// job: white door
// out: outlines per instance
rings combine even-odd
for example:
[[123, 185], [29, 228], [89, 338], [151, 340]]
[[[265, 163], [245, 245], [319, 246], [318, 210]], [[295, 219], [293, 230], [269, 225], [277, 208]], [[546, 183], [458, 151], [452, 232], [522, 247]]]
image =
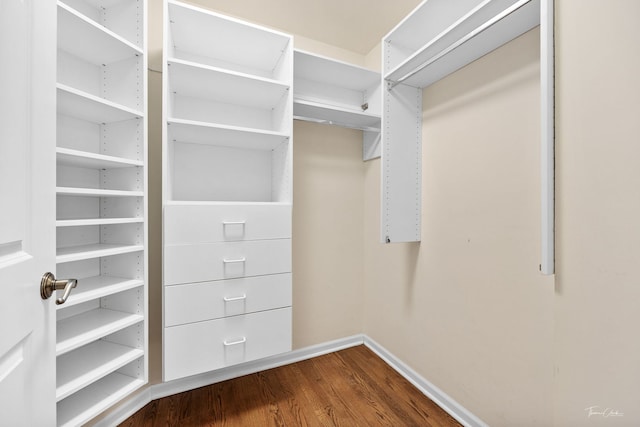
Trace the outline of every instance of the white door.
[[55, 270], [55, 108], [56, 2], [37, 0], [0, 0], [0, 424], [8, 426], [55, 426], [55, 303], [53, 298], [45, 301], [40, 298], [40, 281], [43, 273]]

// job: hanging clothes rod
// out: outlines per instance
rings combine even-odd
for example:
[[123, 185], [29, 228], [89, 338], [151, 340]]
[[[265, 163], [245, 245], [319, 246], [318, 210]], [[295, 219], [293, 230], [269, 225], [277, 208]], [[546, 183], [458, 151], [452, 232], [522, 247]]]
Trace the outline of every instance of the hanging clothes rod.
[[306, 116], [294, 115], [292, 119], [297, 120], [306, 121], [315, 123], [333, 125], [352, 129], [364, 131], [376, 132], [380, 132], [382, 130], [379, 128], [363, 126], [359, 126], [331, 120], [320, 119], [307, 117]]
[[387, 88], [390, 90], [413, 76], [451, 52], [474, 38], [522, 7], [531, 2], [533, 0], [521, 0], [491, 19], [467, 34], [436, 55], [417, 67], [413, 70], [400, 78], [396, 80], [387, 80]]

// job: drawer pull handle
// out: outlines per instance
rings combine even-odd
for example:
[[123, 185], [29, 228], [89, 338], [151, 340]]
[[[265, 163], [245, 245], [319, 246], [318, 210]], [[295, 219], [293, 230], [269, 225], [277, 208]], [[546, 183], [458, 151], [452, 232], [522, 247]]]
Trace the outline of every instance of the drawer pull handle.
[[234, 341], [230, 341], [226, 340], [223, 341], [224, 346], [231, 346], [245, 343], [246, 341], [246, 337], [243, 337]]
[[246, 225], [246, 221], [224, 221], [222, 222], [223, 226], [232, 225]]
[[223, 259], [223, 263], [227, 264], [228, 263], [241, 263], [246, 262], [246, 258], [244, 257], [236, 259]]
[[244, 300], [247, 298], [245, 293], [243, 295], [236, 297], [225, 297], [222, 299], [226, 302], [230, 302], [235, 301]]

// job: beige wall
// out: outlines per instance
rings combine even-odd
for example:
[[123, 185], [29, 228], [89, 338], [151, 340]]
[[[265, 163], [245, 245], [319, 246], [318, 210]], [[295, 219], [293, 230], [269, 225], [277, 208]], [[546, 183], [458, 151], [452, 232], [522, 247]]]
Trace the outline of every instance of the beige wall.
[[379, 245], [380, 163], [376, 161], [367, 164], [365, 223], [365, 333], [378, 342], [481, 419], [493, 426], [551, 426], [553, 280], [539, 274], [540, 229], [539, 156], [539, 33], [536, 29], [425, 90], [423, 94], [423, 210], [421, 243]]
[[293, 349], [300, 348], [362, 333], [363, 303], [363, 232], [362, 221], [364, 214], [364, 165], [362, 161], [362, 133], [358, 131], [318, 124], [294, 121], [294, 197], [293, 222]]
[[583, 426], [587, 420], [585, 408], [597, 405], [600, 411], [609, 408], [625, 414], [620, 418], [597, 416], [588, 417], [589, 426], [640, 426], [640, 222], [640, 25], [640, 2], [633, 0], [598, 1], [594, 0], [570, 1], [557, 1], [557, 130], [557, 270], [555, 308], [555, 420], [557, 426]]

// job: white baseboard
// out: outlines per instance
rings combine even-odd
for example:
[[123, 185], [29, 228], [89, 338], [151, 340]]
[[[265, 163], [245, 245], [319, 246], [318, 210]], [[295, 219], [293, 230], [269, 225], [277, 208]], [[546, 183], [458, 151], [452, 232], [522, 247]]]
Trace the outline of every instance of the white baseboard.
[[422, 377], [373, 340], [365, 335], [356, 335], [349, 337], [309, 347], [251, 362], [203, 374], [158, 384], [153, 384], [121, 405], [95, 424], [96, 427], [106, 427], [117, 426], [153, 400], [246, 375], [309, 359], [358, 345], [364, 344], [423, 393], [459, 422], [467, 427], [488, 427], [488, 425], [463, 407], [437, 387]]
[[104, 427], [117, 426], [153, 400], [151, 397], [151, 388], [154, 386], [150, 386], [143, 389], [137, 393], [126, 398], [114, 409], [103, 418], [96, 422], [95, 421], [94, 427]]
[[151, 385], [138, 394], [122, 404], [96, 423], [94, 427], [108, 427], [117, 426], [153, 400], [238, 377], [321, 356], [322, 355], [363, 344], [365, 339], [362, 334], [353, 336], [308, 347], [282, 354], [202, 374], [163, 383]]
[[410, 382], [424, 394], [459, 422], [466, 427], [488, 427], [488, 425], [449, 396], [433, 384], [428, 381], [372, 339], [365, 335], [364, 338], [364, 345], [370, 349], [401, 375]]
[[363, 344], [364, 340], [363, 335], [357, 335], [289, 352], [274, 356], [221, 369], [207, 373], [171, 381], [152, 386], [152, 400], [164, 397], [246, 375], [278, 367], [330, 353], [347, 348]]

